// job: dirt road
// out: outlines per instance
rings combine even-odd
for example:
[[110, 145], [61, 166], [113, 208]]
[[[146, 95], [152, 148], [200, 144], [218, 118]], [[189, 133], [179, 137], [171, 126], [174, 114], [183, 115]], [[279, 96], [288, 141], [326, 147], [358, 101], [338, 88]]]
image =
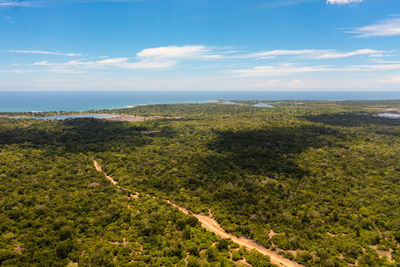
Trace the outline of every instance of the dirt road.
[[[293, 267], [302, 266], [297, 263], [293, 261], [287, 259], [283, 257], [274, 251], [268, 249], [262, 246], [253, 240], [241, 237], [238, 237], [226, 232], [219, 224], [216, 220], [210, 217], [205, 215], [195, 214], [182, 207], [179, 206], [168, 200], [163, 200], [178, 209], [185, 214], [190, 214], [198, 219], [201, 223], [202, 227], [222, 238], [230, 238], [233, 242], [250, 250], [254, 249], [264, 255], [269, 256], [272, 263], [281, 266]], [[110, 176], [105, 173], [102, 168], [96, 160], [94, 160], [94, 165], [97, 171], [102, 172], [109, 181], [118, 188], [127, 192], [131, 193], [131, 197], [136, 197], [141, 193], [132, 193], [132, 191], [121, 186]], [[142, 194], [148, 197], [154, 197], [146, 194]]]

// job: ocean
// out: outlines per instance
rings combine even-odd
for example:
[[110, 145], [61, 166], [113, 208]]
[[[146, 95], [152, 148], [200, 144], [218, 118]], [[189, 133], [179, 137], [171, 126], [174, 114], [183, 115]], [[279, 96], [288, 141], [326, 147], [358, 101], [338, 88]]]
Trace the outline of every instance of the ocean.
[[0, 91], [0, 112], [29, 112], [62, 111], [79, 111], [126, 108], [126, 107], [147, 104], [197, 103], [224, 99], [225, 100], [377, 100], [400, 99], [400, 91], [380, 92], [338, 91], [337, 92], [331, 91]]

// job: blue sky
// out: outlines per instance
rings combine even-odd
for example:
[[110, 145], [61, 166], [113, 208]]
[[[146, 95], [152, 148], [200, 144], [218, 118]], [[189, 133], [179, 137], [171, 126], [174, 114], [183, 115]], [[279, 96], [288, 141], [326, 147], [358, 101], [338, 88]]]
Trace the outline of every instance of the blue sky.
[[400, 90], [400, 0], [395, 0], [102, 0], [0, 0], [0, 90]]

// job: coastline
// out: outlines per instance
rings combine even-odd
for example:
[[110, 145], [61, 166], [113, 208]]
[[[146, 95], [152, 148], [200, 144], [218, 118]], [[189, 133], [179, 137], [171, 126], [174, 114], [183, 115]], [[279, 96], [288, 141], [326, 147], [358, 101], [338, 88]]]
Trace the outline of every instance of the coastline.
[[183, 118], [181, 117], [155, 116], [139, 116], [124, 114], [122, 113], [118, 114], [112, 113], [114, 114], [103, 114], [99, 113], [95, 114], [91, 113], [84, 114], [76, 114], [53, 116], [34, 117], [30, 116], [20, 115], [14, 116], [0, 115], [0, 118], [15, 119], [25, 119], [48, 120], [62, 120], [66, 119], [87, 118], [93, 118], [103, 120], [121, 122], [141, 122], [149, 120], [165, 119], [168, 120], [178, 120]]
[[244, 92], [240, 91], [0, 91], [0, 113], [6, 113], [28, 112], [32, 113], [45, 112], [82, 112], [94, 110], [107, 110], [136, 108], [145, 105], [182, 104], [214, 103], [219, 100], [262, 101], [318, 101], [375, 100], [393, 100], [400, 99], [400, 91], [375, 92], [369, 91], [364, 92], [356, 91], [248, 91]]

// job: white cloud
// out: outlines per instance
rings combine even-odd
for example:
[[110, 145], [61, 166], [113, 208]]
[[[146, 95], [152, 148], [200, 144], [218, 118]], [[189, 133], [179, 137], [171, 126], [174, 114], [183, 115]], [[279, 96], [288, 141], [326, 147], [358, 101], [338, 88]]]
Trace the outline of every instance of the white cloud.
[[337, 51], [328, 52], [318, 56], [316, 56], [316, 58], [321, 59], [325, 59], [344, 58], [354, 56], [362, 55], [381, 56], [382, 56], [384, 52], [380, 50], [364, 49], [359, 49], [361, 50], [357, 50], [349, 52], [335, 52]]
[[31, 65], [36, 66], [48, 66], [51, 64], [46, 61], [39, 61], [41, 62], [36, 62]]
[[82, 54], [74, 53], [64, 53], [48, 51], [32, 50], [8, 50], [9, 53], [13, 53], [28, 54], [32, 54], [49, 55], [55, 55], [73, 57], [80, 57], [81, 55]]
[[396, 17], [395, 18], [391, 18], [380, 21], [374, 24], [356, 28], [352, 31], [348, 32], [351, 33], [356, 34], [357, 37], [379, 37], [396, 36], [400, 35], [400, 18]]
[[[361, 49], [350, 51], [339, 51], [326, 49], [274, 50], [251, 53], [232, 52], [231, 48], [220, 48], [199, 45], [195, 46], [167, 46], [143, 49], [137, 53], [135, 58], [123, 57], [93, 57], [89, 59], [78, 57], [68, 61], [52, 62], [45, 58], [31, 64], [23, 64], [15, 65], [16, 69], [29, 66], [33, 71], [49, 72], [61, 74], [89, 74], [98, 75], [97, 70], [109, 71], [114, 69], [137, 70], [165, 70], [175, 67], [181, 62], [195, 62], [194, 68], [207, 67], [213, 77], [219, 74], [220, 79], [237, 77], [231, 81], [251, 80], [268, 79], [268, 81], [258, 81], [259, 85], [268, 86], [283, 85], [276, 77], [288, 76], [292, 81], [285, 83], [285, 87], [296, 87], [304, 77], [302, 75], [310, 73], [320, 73], [341, 72], [350, 74], [368, 72], [375, 73], [389, 71], [394, 72], [400, 69], [400, 65], [394, 61], [383, 63], [368, 61], [369, 65], [357, 58], [358, 63], [351, 65], [346, 65], [334, 63], [315, 63], [333, 59], [344, 58], [356, 56], [373, 57], [386, 55], [387, 51], [370, 49]], [[283, 60], [275, 60], [273, 64], [260, 64], [256, 66], [248, 65], [254, 63], [253, 59], [286, 57], [295, 58], [295, 64], [289, 63], [277, 63]], [[57, 52], [26, 50], [10, 50], [10, 52], [23, 53], [33, 53], [46, 55], [61, 54]], [[198, 61], [208, 62], [222, 59], [211, 66]], [[220, 75], [222, 71], [226, 75]]]
[[167, 69], [172, 67], [176, 65], [176, 62], [172, 61], [140, 61], [142, 62], [128, 63], [122, 66], [122, 68], [129, 69]]
[[258, 58], [262, 59], [271, 58], [278, 56], [299, 56], [316, 54], [321, 52], [321, 50], [314, 50], [310, 49], [312, 50], [277, 50], [265, 51], [244, 55], [244, 57], [253, 58]]
[[120, 57], [118, 58], [111, 58], [94, 61], [80, 60], [72, 60], [67, 62], [59, 63], [53, 63], [46, 61], [42, 61], [36, 62], [32, 64], [33, 66], [44, 67], [48, 67], [46, 70], [50, 72], [63, 73], [80, 73], [84, 70], [99, 69], [118, 68], [125, 69], [162, 69], [169, 68], [175, 65], [176, 63], [175, 61], [167, 60], [160, 61], [154, 60], [153, 61], [145, 60], [137, 62], [129, 62], [129, 59], [125, 57]]
[[165, 47], [150, 48], [144, 49], [137, 54], [137, 58], [156, 58], [163, 59], [167, 58], [182, 59], [202, 59], [200, 58], [209, 59], [214, 59], [221, 58], [222, 55], [215, 54], [211, 54], [209, 49], [204, 46], [169, 46]]
[[359, 3], [363, 1], [364, 0], [327, 0], [326, 2], [329, 4], [333, 4], [342, 5], [346, 4]]
[[[139, 60], [135, 62], [130, 62], [128, 57], [107, 58], [103, 56], [98, 60], [91, 61], [89, 60], [73, 60], [66, 62], [53, 63], [46, 61], [39, 61], [32, 64], [33, 66], [44, 67], [50, 67], [46, 70], [59, 73], [63, 72], [68, 73], [74, 72], [70, 69], [78, 70], [101, 69], [111, 68], [132, 69], [166, 69], [177, 65], [179, 60], [200, 59], [218, 59], [222, 57], [222, 55], [211, 53], [212, 49], [209, 49], [204, 46], [169, 46], [167, 47], [150, 48], [144, 49], [137, 53], [136, 58]], [[10, 52], [45, 54], [55, 54], [55, 52], [42, 51], [10, 50]], [[62, 54], [65, 55], [74, 55], [72, 54]]]
[[11, 70], [0, 70], [0, 73], [10, 73], [19, 74], [23, 74], [27, 73], [32, 72], [32, 70], [18, 69], [15, 69]]
[[128, 60], [128, 58], [124, 57], [120, 57], [118, 58], [114, 58], [104, 59], [96, 61], [95, 60], [95, 64], [100, 65], [118, 65], [125, 64]]
[[[176, 66], [180, 61], [187, 60], [218, 60], [223, 59], [227, 60], [232, 59], [265, 59], [283, 56], [288, 56], [312, 59], [329, 59], [342, 58], [360, 55], [373, 56], [381, 56], [385, 54], [384, 50], [362, 49], [346, 52], [331, 50], [312, 49], [290, 50], [274, 50], [243, 54], [236, 51], [228, 50], [221, 48], [212, 48], [201, 45], [195, 46], [168, 46], [143, 49], [136, 54], [136, 62], [132, 61], [127, 57], [108, 58], [107, 56], [98, 57], [97, 60], [87, 60], [82, 58], [78, 60], [73, 60], [66, 62], [51, 63], [46, 60], [36, 62], [30, 65], [37, 66], [46, 66], [51, 67], [50, 71], [59, 71], [71, 72], [65, 68], [96, 69], [114, 68], [129, 69], [164, 69]], [[71, 57], [78, 57], [82, 54], [72, 53], [65, 53], [37, 50], [9, 50], [10, 53], [36, 54], [47, 55], [59, 55]]]
[[241, 69], [228, 71], [233, 74], [237, 77], [270, 77], [296, 74], [312, 72], [322, 72], [331, 71], [330, 67], [324, 66], [294, 66], [290, 64], [283, 64], [276, 66], [256, 66], [252, 68], [248, 69]]
[[354, 65], [346, 68], [349, 70], [356, 71], [382, 71], [399, 70], [400, 68], [400, 64], [377, 64], [375, 65], [372, 64], [368, 65]]
[[387, 71], [400, 70], [400, 64], [387, 64], [353, 65], [340, 67], [326, 66], [297, 66], [290, 64], [282, 64], [275, 66], [256, 66], [252, 68], [246, 69], [240, 69], [227, 71], [237, 77], [274, 77], [279, 76], [301, 74], [305, 73], [320, 72], [366, 72], [370, 71], [374, 72], [379, 71]]
[[36, 7], [37, 5], [36, 3], [29, 1], [16, 1], [4, 0], [0, 0], [0, 7]]
[[234, 58], [250, 58], [265, 59], [274, 58], [280, 56], [294, 56], [306, 58], [321, 59], [328, 59], [343, 58], [360, 55], [381, 56], [385, 54], [385, 51], [381, 50], [366, 49], [362, 49], [346, 52], [324, 49], [326, 50], [320, 49], [303, 49], [301, 50], [278, 50], [264, 51], [253, 53], [241, 55], [231, 56]]
[[180, 47], [176, 46], [168, 46], [170, 47], [166, 47], [150, 48], [144, 49], [137, 54], [138, 57], [141, 58], [157, 57], [166, 58], [184, 58], [196, 56], [205, 52], [205, 50], [204, 46], [184, 46]]
[[388, 64], [392, 64], [396, 63], [400, 64], [400, 61], [398, 60], [388, 60], [376, 59], [371, 60], [376, 63]]

